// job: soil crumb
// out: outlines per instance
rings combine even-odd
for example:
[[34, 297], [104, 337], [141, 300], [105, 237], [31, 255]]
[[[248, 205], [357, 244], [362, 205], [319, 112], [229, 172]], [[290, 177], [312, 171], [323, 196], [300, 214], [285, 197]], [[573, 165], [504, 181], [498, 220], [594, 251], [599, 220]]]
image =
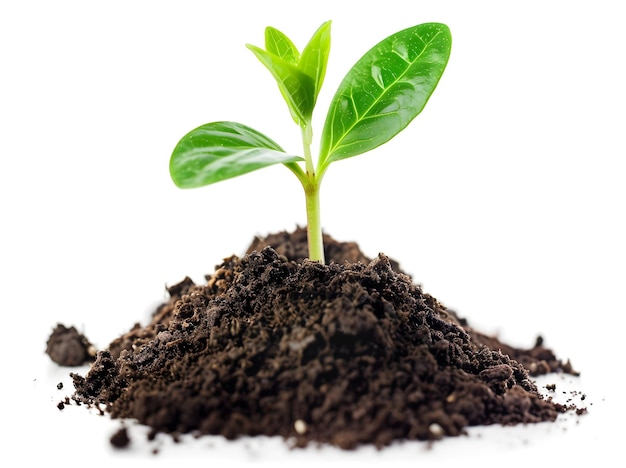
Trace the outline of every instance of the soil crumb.
[[278, 233], [254, 240], [244, 255], [227, 257], [200, 286], [188, 278], [168, 288], [170, 299], [156, 309], [148, 325], [136, 325], [100, 352], [85, 377], [72, 372], [75, 401], [102, 408], [113, 418], [137, 420], [155, 433], [184, 434], [219, 434], [231, 440], [244, 435], [280, 436], [301, 447], [320, 442], [350, 450], [366, 443], [381, 448], [399, 440], [434, 440], [465, 433], [466, 427], [492, 424], [513, 425], [555, 420], [559, 414], [577, 408], [556, 403], [540, 394], [531, 376], [554, 371], [576, 374], [569, 362], [561, 362], [539, 337], [535, 346], [528, 350], [511, 347], [473, 329], [468, 322], [427, 294], [400, 270], [399, 264], [382, 254], [370, 260], [352, 243], [340, 243], [326, 235], [326, 266], [306, 259], [306, 231], [300, 227], [293, 232]]
[[62, 366], [75, 367], [89, 362], [93, 362], [96, 354], [96, 349], [88, 339], [73, 326], [67, 327], [62, 324], [57, 324], [48, 339], [46, 348], [46, 352], [53, 361]]
[[121, 427], [111, 436], [110, 441], [111, 445], [117, 448], [125, 448], [129, 446], [131, 441], [126, 427]]

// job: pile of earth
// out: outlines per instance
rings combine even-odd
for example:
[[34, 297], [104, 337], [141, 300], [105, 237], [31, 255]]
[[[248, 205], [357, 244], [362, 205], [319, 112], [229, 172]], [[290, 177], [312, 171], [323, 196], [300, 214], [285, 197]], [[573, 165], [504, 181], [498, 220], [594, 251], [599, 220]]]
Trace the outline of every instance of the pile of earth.
[[[85, 376], [72, 373], [75, 390], [71, 401], [99, 408], [113, 418], [136, 420], [152, 428], [151, 434], [219, 434], [229, 439], [257, 435], [280, 436], [302, 447], [312, 442], [330, 444], [349, 450], [368, 443], [380, 448], [398, 440], [432, 440], [463, 434], [468, 426], [498, 424], [509, 425], [554, 421], [560, 413], [583, 410], [555, 402], [539, 393], [532, 376], [554, 372], [576, 374], [569, 362], [558, 359], [539, 337], [532, 349], [518, 349], [472, 328], [468, 322], [429, 295], [384, 254], [368, 259], [354, 242], [338, 242], [325, 234], [326, 265], [308, 261], [305, 228], [254, 239], [245, 255], [226, 258], [200, 286], [188, 278], [168, 288], [169, 300], [156, 308], [148, 325], [137, 324], [98, 353]], [[62, 356], [75, 355], [59, 349], [65, 342], [84, 349], [84, 360], [93, 359], [92, 345], [74, 329], [59, 324], [48, 341], [48, 354], [63, 366]], [[113, 444], [125, 445], [129, 439], [121, 433]]]

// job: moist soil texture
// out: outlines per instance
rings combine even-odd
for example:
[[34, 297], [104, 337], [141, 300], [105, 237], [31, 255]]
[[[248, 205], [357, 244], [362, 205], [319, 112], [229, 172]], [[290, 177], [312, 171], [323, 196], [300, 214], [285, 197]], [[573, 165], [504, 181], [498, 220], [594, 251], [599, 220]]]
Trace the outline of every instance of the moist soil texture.
[[[201, 285], [187, 278], [168, 288], [169, 299], [155, 310], [148, 325], [137, 324], [99, 351], [85, 376], [73, 373], [73, 403], [96, 407], [113, 418], [137, 421], [151, 428], [151, 437], [159, 433], [178, 434], [218, 434], [230, 439], [256, 435], [281, 436], [300, 448], [312, 443], [330, 444], [347, 450], [366, 444], [381, 448], [399, 440], [433, 440], [463, 434], [468, 426], [497, 424], [510, 425], [554, 421], [560, 413], [582, 410], [555, 402], [539, 393], [532, 376], [555, 372], [576, 374], [569, 362], [558, 359], [539, 337], [532, 349], [518, 349], [472, 328], [468, 322], [429, 295], [384, 254], [368, 259], [355, 243], [339, 242], [325, 234], [326, 265], [308, 261], [305, 228], [254, 239], [245, 255], [227, 257]], [[110, 443], [120, 447], [129, 444], [125, 428]]]

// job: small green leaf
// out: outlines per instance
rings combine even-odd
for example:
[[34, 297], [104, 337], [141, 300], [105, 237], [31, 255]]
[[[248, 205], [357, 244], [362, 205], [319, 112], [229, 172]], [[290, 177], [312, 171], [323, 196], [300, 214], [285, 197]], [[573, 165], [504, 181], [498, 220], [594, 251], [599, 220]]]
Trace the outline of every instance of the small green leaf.
[[313, 101], [315, 102], [322, 86], [326, 72], [327, 65], [330, 49], [330, 34], [331, 22], [329, 21], [320, 26], [303, 51], [297, 67], [314, 80], [314, 90]]
[[300, 54], [297, 48], [285, 34], [273, 27], [267, 27], [265, 31], [265, 43], [266, 51], [271, 53], [292, 64], [297, 65], [300, 59]]
[[451, 35], [447, 26], [439, 23], [425, 23], [396, 33], [383, 40], [364, 55], [348, 73], [340, 85], [332, 101], [322, 134], [318, 167], [323, 172], [331, 162], [361, 154], [385, 143], [407, 126], [423, 109], [437, 85], [448, 62], [451, 46]]
[[287, 103], [293, 119], [297, 124], [301, 125], [310, 122], [314, 104], [313, 99], [315, 86], [312, 78], [301, 71], [298, 66], [284, 60], [278, 56], [252, 45], [247, 46], [266, 67], [274, 77], [284, 98]]
[[288, 154], [276, 143], [266, 136], [255, 130], [242, 124], [234, 122], [213, 122], [201, 126], [193, 130], [184, 136], [175, 147], [170, 160], [170, 175], [175, 184], [181, 188], [193, 188], [207, 185], [244, 174], [261, 168], [280, 163], [290, 166], [297, 161], [303, 161], [302, 157]]

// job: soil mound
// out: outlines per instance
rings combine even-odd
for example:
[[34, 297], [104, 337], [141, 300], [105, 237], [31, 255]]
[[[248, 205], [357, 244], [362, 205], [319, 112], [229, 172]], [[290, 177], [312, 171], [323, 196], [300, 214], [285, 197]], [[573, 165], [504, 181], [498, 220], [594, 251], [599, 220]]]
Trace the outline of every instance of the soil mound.
[[434, 440], [463, 433], [466, 427], [475, 425], [532, 423], [551, 420], [571, 408], [553, 402], [539, 393], [530, 375], [558, 371], [574, 373], [572, 366], [557, 359], [540, 341], [530, 350], [517, 349], [472, 329], [469, 324], [425, 292], [400, 270], [398, 264], [382, 254], [372, 260], [363, 255], [355, 243], [340, 243], [326, 236], [326, 253], [329, 264], [323, 265], [306, 260], [306, 232], [299, 228], [294, 232], [273, 234], [264, 239], [256, 238], [244, 256], [227, 258], [201, 286], [188, 278], [169, 288], [170, 300], [158, 308], [147, 326], [138, 325], [112, 342], [108, 349], [100, 351], [86, 376], [72, 374], [77, 402], [99, 407], [113, 418], [134, 419], [153, 428], [153, 432], [219, 434], [231, 439], [246, 435], [279, 435], [303, 447], [311, 442], [328, 443], [348, 450], [367, 443], [381, 448], [396, 440]]

